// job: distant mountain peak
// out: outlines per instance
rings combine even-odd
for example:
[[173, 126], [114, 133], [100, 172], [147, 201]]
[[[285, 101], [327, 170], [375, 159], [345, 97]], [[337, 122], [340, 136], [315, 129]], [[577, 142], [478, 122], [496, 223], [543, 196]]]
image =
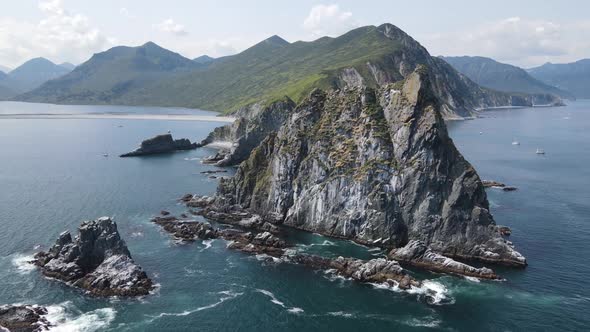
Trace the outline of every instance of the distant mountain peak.
[[207, 55], [202, 55], [198, 57], [193, 59], [194, 62], [201, 64], [207, 64], [212, 62], [216, 59]]
[[289, 45], [290, 43], [281, 37], [277, 35], [274, 35], [262, 41], [262, 43], [270, 44], [275, 45], [283, 46], [284, 45]]

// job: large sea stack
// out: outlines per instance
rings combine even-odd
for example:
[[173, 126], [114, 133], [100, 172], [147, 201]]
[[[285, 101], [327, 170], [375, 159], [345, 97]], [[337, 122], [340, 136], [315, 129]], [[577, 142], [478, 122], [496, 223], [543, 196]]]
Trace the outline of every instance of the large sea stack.
[[134, 262], [126, 245], [119, 235], [116, 223], [106, 216], [96, 220], [83, 222], [79, 228], [79, 235], [73, 239], [68, 230], [62, 233], [54, 245], [46, 252], [40, 252], [35, 255], [34, 263], [40, 267], [43, 274], [88, 291], [91, 295], [104, 296], [136, 296], [147, 295], [153, 288], [153, 284], [141, 267]]
[[457, 150], [448, 135], [442, 114], [446, 112], [449, 101], [442, 101], [438, 84], [441, 79], [434, 79], [428, 67], [420, 65], [402, 81], [375, 89], [359, 86], [330, 91], [314, 90], [294, 111], [277, 132], [269, 134], [240, 166], [234, 178], [220, 181], [216, 202], [218, 206], [239, 206], [270, 221], [331, 236], [352, 239], [358, 242], [393, 248], [402, 247], [415, 239], [434, 252], [453, 258], [474, 259], [486, 262], [517, 266], [526, 266], [525, 258], [500, 236], [491, 214], [483, 185], [476, 171]]

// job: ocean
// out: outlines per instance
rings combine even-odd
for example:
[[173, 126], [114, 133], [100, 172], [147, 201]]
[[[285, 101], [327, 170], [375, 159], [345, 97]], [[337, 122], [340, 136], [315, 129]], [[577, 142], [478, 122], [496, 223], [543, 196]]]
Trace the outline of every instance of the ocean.
[[[187, 244], [177, 243], [149, 219], [164, 209], [178, 214], [186, 210], [176, 200], [186, 193], [213, 194], [218, 180], [200, 172], [215, 168], [199, 162], [215, 151], [207, 148], [148, 157], [118, 159], [117, 155], [132, 150], [145, 138], [170, 131], [175, 138], [185, 137], [197, 142], [222, 122], [174, 121], [126, 119], [17, 119], [5, 114], [46, 114], [107, 113], [216, 115], [208, 112], [181, 109], [99, 106], [65, 106], [0, 102], [0, 192], [0, 304], [38, 304], [48, 307], [55, 331], [299, 331], [303, 330], [350, 331], [366, 330], [449, 331], [581, 331], [590, 327], [590, 289], [587, 285], [590, 232], [590, 101], [575, 101], [565, 107], [485, 111], [480, 119], [449, 123], [449, 132], [461, 152], [476, 168], [483, 179], [497, 180], [518, 188], [514, 193], [489, 188], [488, 195], [496, 223], [512, 227], [511, 240], [530, 263], [526, 269], [495, 268], [507, 281], [489, 282], [412, 270], [416, 277], [426, 281], [424, 288], [405, 292], [379, 285], [361, 284], [299, 266], [272, 262], [230, 250], [222, 240], [199, 241]], [[90, 297], [77, 290], [43, 276], [27, 262], [34, 252], [50, 247], [64, 229], [75, 231], [80, 222], [102, 216], [113, 216], [134, 258], [159, 286], [153, 294], [140, 299], [103, 299]], [[298, 250], [332, 256], [343, 255], [368, 259], [384, 253], [349, 242], [293, 230], [288, 232], [288, 239]], [[437, 302], [429, 304], [423, 296], [426, 287], [437, 292]], [[535, 154], [536, 148], [545, 149], [546, 155]]]

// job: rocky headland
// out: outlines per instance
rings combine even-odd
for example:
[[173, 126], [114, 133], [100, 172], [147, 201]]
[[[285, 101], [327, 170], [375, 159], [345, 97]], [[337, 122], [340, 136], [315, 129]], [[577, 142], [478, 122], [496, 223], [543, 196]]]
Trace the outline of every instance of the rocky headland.
[[131, 152], [120, 155], [120, 157], [128, 157], [149, 155], [166, 153], [170, 153], [175, 151], [196, 149], [199, 146], [195, 143], [191, 143], [189, 139], [173, 139], [172, 134], [162, 134], [154, 137], [143, 141], [139, 148]]
[[35, 332], [46, 331], [51, 325], [49, 321], [44, 317], [48, 314], [47, 309], [34, 305], [31, 306], [27, 305], [5, 305], [0, 307], [0, 330], [2, 331], [7, 330], [13, 332]]
[[48, 277], [63, 281], [70, 285], [84, 290], [93, 295], [100, 296], [123, 296], [127, 297], [147, 295], [154, 287], [151, 280], [141, 268], [133, 260], [125, 242], [121, 239], [115, 222], [106, 216], [96, 220], [83, 222], [79, 228], [79, 234], [74, 239], [68, 231], [62, 233], [54, 245], [46, 252], [40, 252], [36, 254], [33, 263], [39, 266], [43, 274]]
[[389, 85], [379, 90], [361, 87], [327, 92], [316, 90], [294, 110], [289, 118], [276, 133], [270, 133], [240, 166], [232, 179], [221, 179], [214, 209], [220, 212], [237, 207], [273, 223], [393, 249], [402, 247], [412, 240], [419, 240], [435, 252], [451, 258], [472, 259], [490, 263], [524, 267], [527, 261], [497, 232], [483, 185], [476, 171], [459, 153], [448, 135], [440, 109], [441, 105], [427, 69], [421, 66], [400, 84]]

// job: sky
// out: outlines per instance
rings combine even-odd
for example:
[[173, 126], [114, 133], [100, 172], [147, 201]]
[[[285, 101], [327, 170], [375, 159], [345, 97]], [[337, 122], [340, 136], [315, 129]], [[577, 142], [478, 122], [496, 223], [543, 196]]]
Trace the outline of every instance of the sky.
[[313, 40], [325, 35], [337, 36], [359, 26], [392, 23], [408, 33], [426, 47], [432, 55], [474, 55], [491, 57], [499, 61], [529, 68], [548, 62], [563, 63], [590, 57], [590, 0], [497, 0], [491, 1], [457, 0], [438, 1], [434, 0], [362, 0], [311, 1], [263, 0], [256, 1], [236, 0], [100, 0], [0, 0], [0, 66], [13, 68], [32, 58], [42, 56], [56, 63], [67, 62], [79, 64], [87, 60], [94, 54], [118, 45], [136, 46], [151, 41], [190, 58], [206, 54], [215, 57], [237, 53], [268, 37], [276, 34], [291, 42], [299, 40]]

